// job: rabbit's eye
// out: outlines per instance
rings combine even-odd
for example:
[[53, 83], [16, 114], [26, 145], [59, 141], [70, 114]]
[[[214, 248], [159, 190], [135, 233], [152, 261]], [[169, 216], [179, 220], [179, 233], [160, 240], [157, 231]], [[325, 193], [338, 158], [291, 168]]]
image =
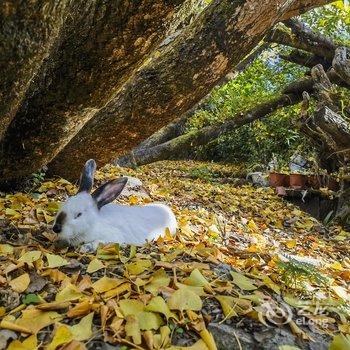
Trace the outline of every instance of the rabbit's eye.
[[75, 219], [81, 216], [82, 215], [81, 211], [80, 213], [76, 214]]

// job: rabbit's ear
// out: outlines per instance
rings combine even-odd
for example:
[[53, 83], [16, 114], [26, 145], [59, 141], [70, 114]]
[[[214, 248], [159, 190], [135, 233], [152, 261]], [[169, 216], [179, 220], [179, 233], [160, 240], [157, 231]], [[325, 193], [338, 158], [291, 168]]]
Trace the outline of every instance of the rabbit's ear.
[[113, 180], [109, 181], [95, 190], [92, 194], [92, 196], [96, 203], [99, 210], [102, 206], [103, 206], [111, 202], [119, 196], [124, 188], [128, 180], [126, 176], [116, 180]]
[[90, 192], [93, 186], [94, 176], [94, 175], [96, 168], [96, 164], [95, 160], [91, 159], [85, 163], [85, 164], [82, 172], [80, 177], [78, 193], [83, 191]]

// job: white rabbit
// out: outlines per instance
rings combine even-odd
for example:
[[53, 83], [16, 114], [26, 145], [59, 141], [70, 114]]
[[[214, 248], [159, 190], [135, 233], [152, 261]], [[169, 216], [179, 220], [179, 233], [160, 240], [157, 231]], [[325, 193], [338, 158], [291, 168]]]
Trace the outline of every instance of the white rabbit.
[[80, 183], [78, 193], [74, 196], [70, 197], [62, 206], [57, 214], [53, 227], [53, 231], [58, 234], [60, 239], [68, 241], [68, 243], [74, 246], [85, 243], [81, 251], [87, 251], [96, 250], [99, 243], [113, 243], [141, 245], [148, 240], [155, 239], [165, 234], [167, 227], [172, 235], [176, 233], [177, 224], [175, 216], [171, 209], [167, 206], [162, 204], [151, 204], [140, 206], [119, 205], [111, 203], [115, 198], [120, 195], [127, 182], [127, 177], [109, 181], [95, 190], [92, 194], [90, 194], [93, 184], [93, 180], [96, 167], [96, 162], [92, 159], [86, 162], [80, 178]]

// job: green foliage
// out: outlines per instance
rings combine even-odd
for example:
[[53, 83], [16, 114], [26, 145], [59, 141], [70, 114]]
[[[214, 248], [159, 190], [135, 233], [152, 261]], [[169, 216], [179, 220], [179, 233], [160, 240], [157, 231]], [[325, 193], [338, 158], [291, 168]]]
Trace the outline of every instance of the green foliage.
[[[258, 59], [239, 76], [225, 85], [213, 91], [209, 100], [204, 109], [197, 111], [189, 122], [188, 129], [193, 130], [223, 121], [242, 111], [243, 112], [279, 94], [287, 84], [301, 77], [304, 73], [305, 69], [281, 61], [276, 55], [274, 50], [270, 50]], [[242, 127], [230, 133], [224, 135], [207, 146], [199, 148], [197, 152], [199, 157], [209, 159], [237, 162], [245, 162], [249, 165], [258, 164], [267, 164], [275, 153], [284, 159], [288, 159], [295, 151], [309, 148], [305, 139], [297, 130], [292, 122], [298, 118], [298, 107], [290, 107], [276, 112], [270, 117]]]
[[246, 125], [228, 134], [224, 135], [220, 138], [201, 150], [202, 155], [207, 155], [210, 159], [224, 160], [228, 160], [235, 163], [243, 161], [249, 165], [262, 164], [267, 164], [276, 154], [283, 165], [287, 165], [288, 162], [293, 153], [297, 151], [303, 155], [308, 147], [308, 142], [304, 136], [292, 125], [292, 119], [297, 117], [297, 107], [291, 107], [281, 111], [263, 121], [256, 121], [250, 125]]
[[290, 82], [301, 77], [305, 73], [305, 69], [281, 61], [274, 50], [268, 50], [241, 74], [237, 78], [218, 88], [214, 89], [204, 109], [197, 111], [189, 122], [188, 129], [196, 129], [222, 121], [231, 117], [239, 112], [253, 108], [257, 103], [261, 103], [269, 99], [278, 93]]
[[[295, 125], [300, 113], [300, 106], [292, 106], [275, 112], [265, 119], [253, 122], [225, 135], [207, 145], [196, 150], [196, 156], [203, 159], [207, 159], [240, 163], [244, 162], [249, 166], [257, 164], [267, 164], [275, 155], [279, 163], [288, 164], [290, 156], [297, 152], [307, 158], [314, 157], [315, 152], [309, 141], [300, 133]], [[241, 74], [237, 78], [218, 88], [214, 89], [204, 107], [196, 112], [187, 124], [188, 131], [196, 130], [231, 118], [250, 109], [259, 104], [279, 95], [282, 89], [289, 83], [299, 79], [307, 73], [308, 69], [281, 60], [277, 54], [281, 52], [286, 53], [291, 50], [290, 48], [274, 47], [265, 52]], [[342, 1], [337, 1], [331, 5], [313, 10], [302, 16], [302, 20], [308, 23], [313, 29], [329, 36], [340, 44], [350, 44], [349, 26], [350, 22], [350, 13], [349, 6]], [[348, 97], [341, 93], [340, 100], [348, 101]]]
[[303, 21], [304, 21], [310, 25], [310, 27], [317, 31], [330, 37], [340, 45], [350, 45], [350, 33], [349, 29], [350, 25], [350, 8], [348, 0], [340, 0], [326, 6], [314, 9], [314, 10], [307, 13], [302, 16]]
[[304, 289], [306, 283], [315, 284], [321, 286], [326, 286], [329, 281], [327, 277], [321, 274], [314, 265], [305, 262], [301, 262], [291, 258], [286, 262], [279, 261], [277, 265], [280, 273], [280, 277], [283, 282], [289, 287], [295, 289]]

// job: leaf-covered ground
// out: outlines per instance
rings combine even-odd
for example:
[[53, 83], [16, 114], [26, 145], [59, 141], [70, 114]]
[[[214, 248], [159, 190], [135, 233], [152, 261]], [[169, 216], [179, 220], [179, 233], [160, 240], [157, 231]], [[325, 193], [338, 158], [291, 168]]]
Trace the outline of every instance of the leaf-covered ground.
[[162, 162], [135, 170], [107, 167], [96, 174], [97, 184], [120, 175], [128, 175], [141, 179], [146, 192], [131, 192], [120, 201], [132, 204], [162, 201], [172, 206], [178, 218], [179, 228], [177, 237], [165, 237], [141, 247], [120, 247], [116, 244], [98, 248], [97, 254], [81, 254], [78, 249], [58, 248], [50, 227], [60, 201], [77, 190], [74, 185], [60, 178], [42, 182], [29, 193], [3, 194], [0, 198], [1, 239], [0, 252], [0, 349], [114, 349], [116, 344], [123, 349], [268, 349], [328, 349], [350, 349], [350, 279], [349, 234], [338, 227], [327, 228], [292, 205], [277, 197], [271, 189], [255, 188], [236, 178], [241, 173], [237, 167], [188, 162]]

